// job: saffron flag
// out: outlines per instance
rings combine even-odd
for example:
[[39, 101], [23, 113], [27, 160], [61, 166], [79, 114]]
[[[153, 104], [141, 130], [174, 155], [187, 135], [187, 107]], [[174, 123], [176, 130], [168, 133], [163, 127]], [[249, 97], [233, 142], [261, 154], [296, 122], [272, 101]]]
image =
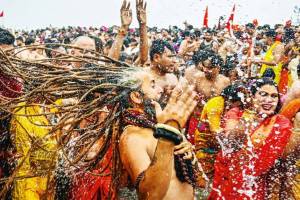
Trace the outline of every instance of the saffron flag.
[[227, 22], [227, 26], [226, 26], [229, 32], [231, 31], [232, 26], [234, 18], [235, 6], [236, 5], [234, 5], [231, 13], [229, 18]]
[[208, 27], [208, 7], [207, 5], [204, 17], [203, 24], [204, 27]]

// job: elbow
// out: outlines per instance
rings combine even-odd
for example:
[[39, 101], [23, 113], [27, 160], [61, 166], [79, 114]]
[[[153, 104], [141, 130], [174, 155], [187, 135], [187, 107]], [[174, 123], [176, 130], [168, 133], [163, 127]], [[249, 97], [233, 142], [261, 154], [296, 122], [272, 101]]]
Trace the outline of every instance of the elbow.
[[167, 188], [164, 188], [160, 187], [157, 185], [156, 187], [151, 189], [147, 188], [142, 188], [141, 186], [138, 193], [139, 199], [144, 200], [154, 200], [163, 199], [165, 196], [167, 192]]
[[159, 199], [163, 199], [167, 192], [169, 187], [170, 181], [156, 181], [150, 180], [152, 181], [148, 182], [145, 180], [140, 183], [139, 188], [138, 194], [140, 199], [155, 200]]

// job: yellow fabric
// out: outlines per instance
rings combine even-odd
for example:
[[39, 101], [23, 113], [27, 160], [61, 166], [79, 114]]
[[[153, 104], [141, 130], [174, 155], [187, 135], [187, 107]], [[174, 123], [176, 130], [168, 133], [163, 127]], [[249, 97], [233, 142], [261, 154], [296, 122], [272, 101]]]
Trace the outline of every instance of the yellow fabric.
[[215, 149], [209, 145], [210, 142], [215, 143], [211, 141], [208, 140], [213, 138], [210, 134], [213, 134], [219, 130], [221, 125], [221, 117], [224, 110], [224, 98], [220, 96], [212, 98], [211, 98], [204, 106], [200, 117], [200, 121], [203, 122], [208, 122], [209, 126], [210, 132], [208, 136], [207, 133], [200, 133], [196, 128], [195, 135], [195, 140], [196, 146], [198, 149], [197, 153], [196, 151], [196, 156], [199, 160], [202, 166], [204, 171], [208, 174], [211, 174], [208, 176], [212, 176], [215, 157], [215, 151], [210, 152], [209, 153], [210, 149]]
[[206, 120], [209, 122], [210, 130], [210, 131], [215, 132], [217, 132], [220, 128], [221, 120], [221, 116], [223, 112], [224, 108], [224, 98], [220, 96], [212, 98], [211, 98], [204, 107], [200, 118], [202, 120]]
[[[260, 78], [263, 75], [266, 70], [266, 69], [271, 68], [273, 69], [275, 74], [275, 78], [274, 81], [278, 84], [280, 80], [281, 73], [282, 67], [282, 63], [280, 62], [276, 65], [278, 66], [269, 66], [265, 64], [263, 64], [260, 70]], [[273, 51], [281, 42], [277, 41], [267, 50], [264, 60], [270, 62], [274, 60]]]
[[[22, 156], [18, 160], [18, 166], [21, 165], [17, 172], [17, 177], [33, 175], [37, 173], [45, 173], [48, 167], [53, 167], [55, 164], [56, 139], [48, 134], [50, 128], [38, 125], [49, 125], [48, 119], [44, 116], [19, 116], [22, 115], [35, 115], [44, 113], [43, 109], [38, 106], [28, 106], [27, 108], [25, 103], [21, 103], [15, 111], [16, 115], [12, 119], [11, 123], [12, 130], [11, 130], [14, 135], [17, 154]], [[13, 199], [19, 200], [39, 200], [41, 194], [46, 191], [47, 183], [48, 179], [47, 176], [36, 176], [38, 177], [19, 179], [14, 181]], [[38, 145], [33, 145], [34, 141], [38, 140], [39, 141]], [[24, 163], [20, 163], [24, 160]]]

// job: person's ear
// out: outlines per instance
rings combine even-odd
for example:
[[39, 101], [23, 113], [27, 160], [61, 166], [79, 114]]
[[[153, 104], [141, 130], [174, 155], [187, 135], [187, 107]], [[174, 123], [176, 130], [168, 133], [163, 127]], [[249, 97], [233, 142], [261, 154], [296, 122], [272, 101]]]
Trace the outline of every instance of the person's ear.
[[136, 91], [130, 93], [130, 98], [133, 103], [138, 104], [142, 104], [143, 100], [141, 93], [140, 93]]
[[153, 59], [154, 62], [158, 63], [160, 60], [161, 56], [158, 54], [154, 54]]

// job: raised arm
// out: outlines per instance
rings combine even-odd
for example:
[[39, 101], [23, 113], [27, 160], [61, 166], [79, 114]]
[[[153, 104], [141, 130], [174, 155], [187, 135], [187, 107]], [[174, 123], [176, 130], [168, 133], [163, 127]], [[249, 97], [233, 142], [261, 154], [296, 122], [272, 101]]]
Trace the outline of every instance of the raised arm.
[[[146, 135], [150, 136], [146, 132], [151, 134], [154, 132], [150, 129], [146, 129], [137, 127], [128, 127], [123, 133], [120, 142], [120, 150], [122, 162], [127, 170], [128, 170], [133, 181], [135, 181], [140, 199], [163, 199], [167, 192], [171, 181], [173, 164], [174, 164], [174, 155], [175, 143], [172, 139], [159, 135], [164, 131], [157, 127], [154, 134], [157, 134], [158, 140], [153, 158], [151, 159], [148, 153], [147, 148], [150, 138]], [[177, 129], [184, 126], [187, 120], [197, 103], [198, 102], [194, 100], [196, 95], [192, 88], [184, 88], [176, 90], [175, 88], [172, 94], [170, 100], [164, 110], [162, 110], [159, 104], [155, 102], [154, 104], [158, 123], [167, 125]], [[159, 129], [163, 131], [158, 134]]]
[[145, 61], [146, 63], [148, 59], [148, 52], [149, 50], [147, 32], [147, 22], [146, 11], [147, 3], [142, 0], [136, 0], [136, 6], [137, 18], [139, 23], [140, 33], [140, 64], [143, 65], [144, 65]]
[[125, 0], [124, 0], [120, 11], [121, 15], [121, 27], [120, 27], [117, 35], [111, 49], [110, 49], [109, 53], [109, 57], [115, 59], [115, 60], [119, 60], [121, 51], [122, 49], [123, 43], [128, 31], [128, 29], [132, 21], [132, 11], [130, 8], [130, 2], [126, 3], [128, 2]]

